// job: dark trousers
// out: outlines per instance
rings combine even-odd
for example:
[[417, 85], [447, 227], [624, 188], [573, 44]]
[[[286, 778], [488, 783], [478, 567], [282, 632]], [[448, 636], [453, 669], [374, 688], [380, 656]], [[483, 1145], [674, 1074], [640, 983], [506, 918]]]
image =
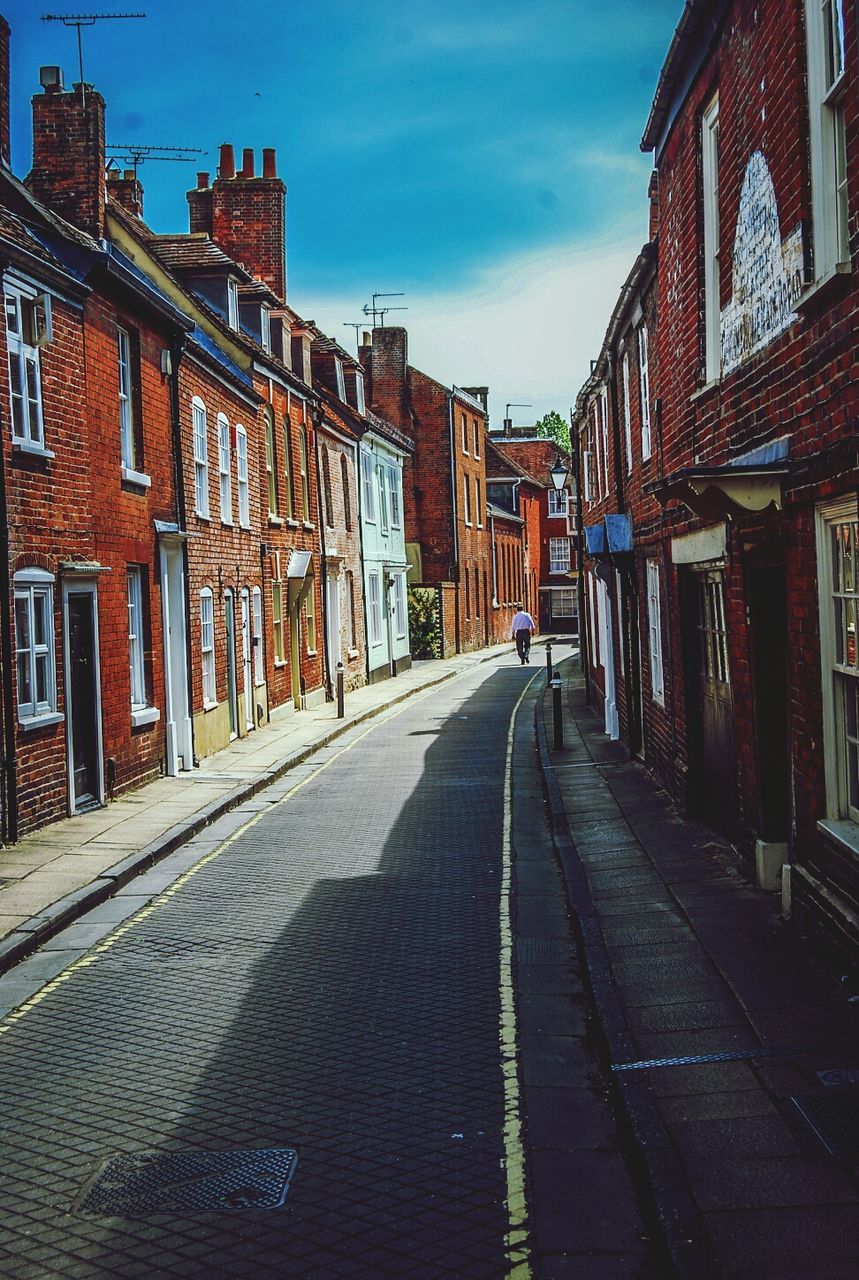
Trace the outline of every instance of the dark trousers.
[[514, 637], [517, 651], [520, 661], [524, 662], [528, 658], [531, 641], [531, 634], [529, 629], [521, 629], [516, 632]]

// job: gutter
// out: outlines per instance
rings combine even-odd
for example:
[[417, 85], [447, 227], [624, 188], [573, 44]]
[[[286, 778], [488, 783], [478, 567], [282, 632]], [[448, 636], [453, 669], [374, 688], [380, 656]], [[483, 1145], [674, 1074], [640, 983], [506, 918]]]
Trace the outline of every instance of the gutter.
[[[179, 388], [179, 371], [186, 347], [186, 337], [181, 333], [170, 346], [172, 370], [170, 376], [170, 395], [173, 443], [174, 478], [178, 524], [181, 531], [186, 532], [186, 504], [182, 444], [181, 411]], [[186, 635], [185, 668], [188, 705], [191, 724], [191, 745], [194, 764], [199, 763], [196, 755], [194, 737], [195, 733], [193, 709], [193, 677], [191, 655], [191, 628], [190, 581], [187, 539], [182, 539], [182, 550], [184, 586], [184, 608]]]
[[460, 578], [457, 497], [455, 459], [455, 425], [453, 393], [448, 390], [449, 424], [449, 441], [453, 539], [454, 562], [456, 569], [456, 589], [454, 597], [455, 611], [455, 635], [456, 653], [461, 652], [460, 594], [459, 590]]

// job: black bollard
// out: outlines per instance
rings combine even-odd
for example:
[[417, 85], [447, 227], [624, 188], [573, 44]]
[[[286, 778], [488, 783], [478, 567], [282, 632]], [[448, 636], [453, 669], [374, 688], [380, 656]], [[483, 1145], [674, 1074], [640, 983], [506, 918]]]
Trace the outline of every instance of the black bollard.
[[546, 673], [547, 685], [552, 681], [552, 640], [547, 640], [545, 648], [546, 652]]
[[559, 751], [564, 748], [562, 704], [562, 683], [559, 673], [555, 670], [551, 682], [553, 702], [554, 750]]
[[336, 688], [337, 710], [337, 718], [344, 718], [345, 714], [344, 699], [344, 667], [342, 661], [338, 661], [336, 671]]

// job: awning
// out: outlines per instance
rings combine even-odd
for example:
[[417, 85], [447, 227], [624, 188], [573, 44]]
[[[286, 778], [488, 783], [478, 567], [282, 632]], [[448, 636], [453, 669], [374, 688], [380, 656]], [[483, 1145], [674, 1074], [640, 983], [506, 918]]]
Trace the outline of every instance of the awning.
[[653, 495], [662, 507], [673, 501], [681, 502], [700, 518], [713, 522], [761, 512], [771, 507], [782, 509], [782, 483], [791, 468], [788, 459], [789, 440], [783, 438], [739, 457], [729, 463], [717, 466], [700, 466], [683, 468], [667, 477], [644, 486], [644, 492]]

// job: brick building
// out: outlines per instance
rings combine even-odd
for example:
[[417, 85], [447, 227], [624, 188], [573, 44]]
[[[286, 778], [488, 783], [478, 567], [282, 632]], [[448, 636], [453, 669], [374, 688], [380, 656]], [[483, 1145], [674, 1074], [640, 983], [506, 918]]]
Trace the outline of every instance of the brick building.
[[539, 436], [536, 428], [514, 428], [511, 420], [505, 420], [502, 432], [492, 434], [489, 457], [493, 460], [487, 484], [496, 500], [505, 489], [512, 490], [510, 500], [525, 522], [524, 569], [526, 606], [542, 631], [560, 634], [578, 632], [578, 573], [577, 539], [573, 525], [572, 479], [561, 491], [555, 490], [549, 472], [559, 457], [569, 470], [570, 460], [552, 441]]
[[[583, 522], [593, 528], [591, 567], [609, 584], [590, 635], [602, 633], [615, 657], [614, 686], [601, 692], [615, 703], [616, 727], [635, 746], [635, 702], [641, 703], [645, 758], [682, 807], [727, 830], [766, 886], [782, 885], [786, 907], [808, 930], [855, 962], [859, 940], [859, 767], [854, 729], [859, 675], [856, 641], [856, 545], [859, 536], [855, 262], [859, 201], [856, 7], [842, 2], [713, 0], [685, 6], [663, 69], [642, 144], [654, 157], [651, 248], [641, 255], [619, 303], [597, 370], [579, 398], [579, 428], [585, 494]], [[631, 421], [647, 420], [649, 455], [632, 439], [632, 470], [625, 431], [622, 350], [637, 352], [627, 336], [648, 330], [650, 401], [644, 414], [633, 405], [636, 379], [629, 370]], [[626, 691], [620, 664], [632, 661], [638, 627], [641, 677]], [[617, 518], [613, 554], [606, 515]]]
[[485, 388], [446, 387], [408, 363], [407, 331], [400, 327], [374, 328], [370, 341], [365, 333], [360, 355], [368, 380], [368, 396], [372, 409], [411, 439], [415, 451], [404, 462], [405, 545], [411, 567], [410, 584], [440, 588], [445, 653], [480, 649], [495, 633], [492, 597], [492, 560], [487, 518], [486, 478], [484, 442], [487, 416]]

